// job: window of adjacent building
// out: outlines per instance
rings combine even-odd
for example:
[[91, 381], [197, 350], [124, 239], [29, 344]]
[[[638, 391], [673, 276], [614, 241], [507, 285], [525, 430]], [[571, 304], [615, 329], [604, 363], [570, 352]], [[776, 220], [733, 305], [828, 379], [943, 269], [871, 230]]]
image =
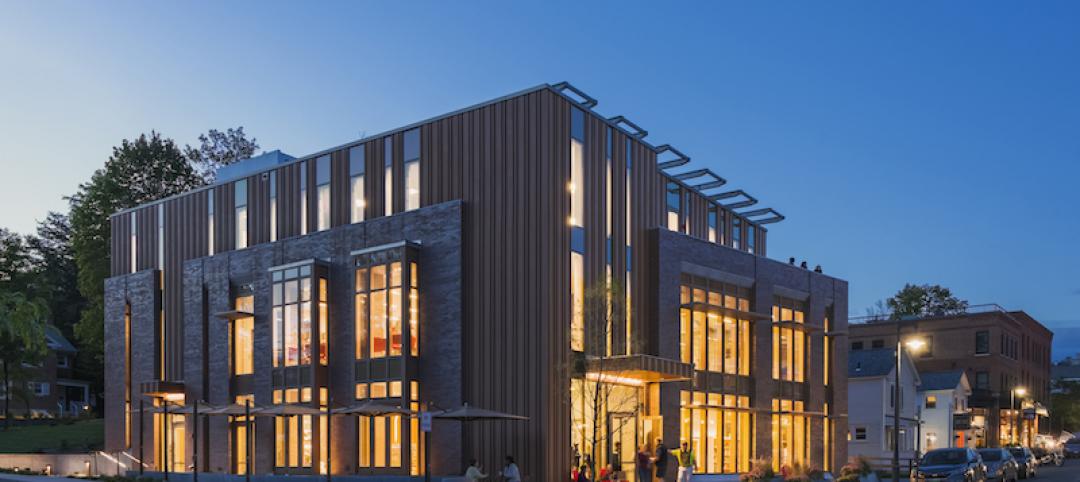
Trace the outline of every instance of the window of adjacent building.
[[681, 188], [678, 183], [669, 180], [666, 184], [666, 197], [667, 219], [667, 229], [673, 231], [679, 231], [681, 226], [680, 219], [680, 211], [682, 203], [682, 195]]
[[718, 215], [719, 207], [715, 205], [710, 204], [708, 208], [708, 241], [715, 243], [720, 242], [718, 221]]
[[682, 391], [680, 395], [681, 415], [680, 440], [688, 441], [695, 456], [695, 473], [712, 474], [731, 474], [749, 471], [752, 459], [753, 433], [753, 415], [749, 410], [749, 397], [726, 394]]
[[772, 312], [774, 324], [772, 331], [773, 359], [773, 379], [800, 382], [805, 381], [806, 346], [808, 338], [804, 330], [805, 324], [805, 302], [776, 296]]
[[975, 332], [975, 354], [988, 354], [990, 351], [990, 340], [989, 331], [985, 330]]
[[862, 350], [864, 346], [864, 344], [861, 340], [857, 342], [852, 342], [851, 345], [851, 350], [853, 351]]
[[137, 243], [138, 239], [137, 232], [137, 212], [133, 211], [129, 214], [130, 220], [130, 272], [134, 274], [137, 270]]
[[682, 361], [693, 364], [697, 370], [743, 375], [750, 375], [750, 345], [751, 329], [750, 320], [737, 315], [749, 311], [749, 289], [731, 284], [683, 274], [681, 290], [681, 322], [680, 345]]
[[159, 270], [164, 270], [165, 260], [165, 212], [163, 203], [159, 203], [157, 206], [157, 238], [156, 242], [157, 248], [157, 265]]
[[919, 356], [922, 358], [929, 358], [933, 356], [934, 339], [933, 336], [925, 336], [925, 345], [919, 352]]
[[276, 171], [271, 171], [269, 175], [269, 238], [270, 242], [275, 242], [277, 238], [277, 178]]
[[311, 264], [273, 272], [272, 302], [273, 338], [273, 366], [286, 366], [307, 365], [311, 363], [312, 347], [312, 289]]
[[856, 427], [854, 430], [854, 436], [855, 440], [867, 440], [867, 429], [864, 427]]
[[975, 381], [975, 388], [980, 389], [989, 389], [989, 372], [982, 371], [976, 372]]
[[[231, 363], [233, 375], [245, 375], [253, 373], [253, 356], [254, 320], [253, 316], [236, 317], [232, 322], [232, 329], [230, 333]], [[235, 308], [238, 313], [253, 313], [254, 307], [254, 298], [250, 295], [235, 298]]]
[[[356, 316], [356, 358], [380, 358], [390, 356], [401, 356], [406, 348], [411, 356], [419, 356], [419, 329], [420, 323], [418, 277], [417, 263], [395, 260], [390, 262], [380, 261], [376, 264], [365, 263], [356, 270], [356, 292], [355, 296]], [[409, 271], [407, 285], [402, 266], [407, 266]], [[408, 294], [408, 305], [403, 304], [403, 292]], [[409, 330], [406, 338], [404, 327], [407, 323]]]
[[420, 129], [412, 129], [404, 133], [404, 157], [405, 161], [404, 165], [405, 181], [405, 210], [408, 211], [420, 208], [420, 171], [421, 167], [420, 158]]
[[330, 206], [331, 201], [330, 182], [330, 168], [331, 160], [329, 155], [323, 155], [316, 159], [315, 163], [316, 167], [316, 206], [317, 210], [316, 223], [316, 230], [319, 231], [325, 230], [330, 228], [331, 221]]
[[934, 395], [927, 395], [925, 399], [925, 408], [930, 409], [936, 408], [937, 402], [936, 396]]
[[215, 219], [214, 190], [212, 189], [207, 192], [207, 230], [208, 236], [207, 240], [208, 246], [208, 255], [215, 255], [215, 249], [214, 241], [215, 233]]
[[800, 401], [783, 399], [772, 399], [772, 406], [772, 461], [775, 471], [785, 466], [804, 465], [809, 461], [809, 449], [810, 443], [808, 418], [805, 414], [804, 402]]
[[235, 242], [236, 249], [242, 249], [248, 247], [248, 213], [247, 204], [248, 200], [247, 191], [247, 180], [239, 180], [234, 183], [235, 219]]
[[303, 235], [307, 234], [308, 230], [308, 210], [307, 187], [308, 176], [307, 175], [307, 161], [302, 161], [299, 165], [300, 173], [299, 177], [300, 187], [300, 234]]
[[388, 216], [392, 215], [394, 211], [393, 206], [394, 193], [393, 184], [393, 136], [384, 138], [384, 214]]
[[735, 249], [741, 249], [742, 243], [742, 219], [733, 215], [732, 220], [732, 247]]
[[366, 201], [364, 189], [366, 162], [365, 145], [351, 147], [349, 154], [350, 192], [350, 202], [351, 222], [355, 223], [363, 221], [365, 217]]
[[871, 348], [876, 349], [883, 348], [884, 346], [884, 340], [882, 339], [875, 339], [877, 340], [872, 340], [871, 347]]

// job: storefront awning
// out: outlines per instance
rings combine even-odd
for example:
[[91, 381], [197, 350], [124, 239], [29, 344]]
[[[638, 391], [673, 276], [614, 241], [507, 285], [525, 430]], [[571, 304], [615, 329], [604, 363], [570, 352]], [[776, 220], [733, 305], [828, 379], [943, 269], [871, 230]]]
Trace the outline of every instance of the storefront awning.
[[649, 355], [627, 355], [625, 356], [599, 357], [591, 357], [586, 360], [586, 378], [631, 385], [643, 385], [647, 383], [682, 381], [691, 380], [693, 376], [693, 369], [692, 365], [678, 361]]

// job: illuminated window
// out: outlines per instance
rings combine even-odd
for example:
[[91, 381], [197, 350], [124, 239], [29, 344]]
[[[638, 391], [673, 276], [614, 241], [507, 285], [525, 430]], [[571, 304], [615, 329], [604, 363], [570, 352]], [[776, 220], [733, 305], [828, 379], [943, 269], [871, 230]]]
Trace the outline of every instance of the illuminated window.
[[797, 464], [805, 466], [809, 458], [809, 423], [804, 410], [804, 402], [781, 399], [772, 399], [772, 406], [772, 457], [774, 470], [778, 470], [782, 467]]
[[[255, 454], [254, 445], [255, 437], [247, 432], [247, 422], [244, 416], [231, 417], [232, 431], [232, 453], [235, 454], [233, 468], [233, 473], [238, 474], [247, 474], [249, 467], [249, 462], [248, 453]], [[244, 405], [248, 403], [253, 403], [254, 399], [252, 394], [236, 396], [235, 403], [239, 405]]]
[[750, 369], [751, 331], [750, 320], [739, 315], [749, 311], [749, 288], [683, 274], [680, 298], [680, 357], [683, 362], [695, 364], [695, 369], [732, 374], [749, 375]]
[[215, 255], [215, 246], [214, 241], [215, 233], [214, 229], [215, 219], [214, 190], [212, 189], [207, 192], [207, 235], [208, 255]]
[[364, 189], [364, 184], [366, 164], [365, 145], [351, 147], [349, 154], [350, 184], [350, 201], [351, 222], [355, 223], [363, 221], [365, 217], [366, 201]]
[[393, 206], [394, 195], [393, 182], [393, 144], [392, 137], [386, 137], [384, 143], [384, 215], [389, 216], [394, 213]]
[[571, 350], [583, 351], [585, 347], [584, 304], [584, 241], [585, 237], [584, 224], [585, 183], [584, 148], [585, 136], [584, 127], [585, 119], [583, 110], [571, 108], [571, 116], [569, 170], [569, 177], [567, 188], [570, 199], [570, 210], [568, 221], [571, 231], [570, 274], [570, 291], [571, 299], [570, 334]]
[[326, 278], [318, 278], [319, 287], [318, 296], [319, 307], [318, 311], [319, 353], [319, 365], [328, 365], [328, 290]]
[[[233, 329], [230, 334], [232, 339], [232, 352], [231, 363], [233, 370], [233, 375], [247, 375], [253, 373], [253, 336], [254, 318], [250, 316], [235, 318], [232, 323]], [[239, 312], [253, 313], [253, 295], [238, 297], [235, 301], [235, 309]]]
[[404, 156], [405, 162], [404, 166], [405, 182], [405, 210], [408, 211], [420, 208], [420, 129], [413, 129], [404, 133]]
[[303, 235], [307, 234], [308, 230], [308, 210], [307, 187], [308, 182], [307, 175], [307, 161], [303, 161], [299, 163], [300, 173], [299, 179], [300, 185], [300, 234]]
[[137, 212], [134, 211], [129, 213], [130, 221], [130, 272], [134, 274], [137, 270], [137, 244], [138, 239], [137, 232]]
[[164, 270], [165, 266], [165, 216], [164, 204], [160, 202], [157, 206], [157, 237], [156, 241], [157, 249], [157, 265], [159, 270]]
[[584, 114], [581, 110], [574, 108], [571, 112], [570, 169], [570, 178], [568, 184], [568, 192], [570, 196], [570, 209], [569, 226], [584, 227], [584, 178], [585, 174], [584, 161]]
[[571, 287], [572, 309], [571, 332], [571, 349], [577, 351], [584, 351], [584, 340], [585, 336], [584, 331], [584, 293], [585, 289], [584, 284], [584, 258], [581, 253], [571, 252]]
[[124, 418], [125, 444], [126, 447], [131, 447], [132, 443], [131, 419], [132, 403], [132, 364], [131, 311], [131, 306], [129, 302], [125, 302], [124, 319], [124, 338], [125, 382], [125, 414]]
[[633, 164], [632, 147], [632, 142], [627, 138], [625, 145], [626, 178], [625, 183], [625, 243], [626, 247], [625, 252], [626, 279], [625, 294], [625, 328], [627, 354], [633, 354], [632, 319], [632, 226], [632, 168]]
[[931, 409], [936, 408], [937, 402], [936, 396], [932, 395], [927, 395], [925, 401], [925, 406], [927, 409]]
[[772, 330], [773, 358], [773, 379], [800, 382], [805, 381], [805, 370], [808, 338], [804, 329], [805, 323], [805, 303], [777, 296], [772, 312], [773, 325]]
[[746, 242], [746, 251], [750, 253], [754, 253], [756, 247], [755, 242], [755, 238], [756, 228], [752, 225], [748, 223], [746, 233], [747, 233]]
[[248, 239], [247, 182], [245, 179], [234, 182], [235, 227], [235, 243], [236, 249], [242, 249], [248, 247]]
[[[312, 264], [273, 271], [272, 300], [273, 366], [311, 365], [312, 357]], [[320, 307], [326, 306], [324, 302]]]
[[718, 225], [719, 207], [710, 204], [708, 208], [708, 240], [713, 243], [722, 242], [721, 238], [719, 236]]
[[711, 393], [682, 391], [680, 397], [681, 434], [680, 439], [690, 443], [696, 459], [695, 472], [707, 474], [730, 474], [749, 471], [752, 458], [753, 416], [749, 409], [750, 403], [749, 397]]
[[277, 240], [277, 178], [276, 171], [271, 171], [269, 174], [269, 239], [271, 243]]
[[[357, 268], [355, 275], [355, 328], [357, 349], [355, 355], [359, 359], [402, 355], [407, 353], [413, 356], [419, 356], [420, 301], [418, 265], [412, 260], [416, 255], [412, 248], [391, 248], [398, 251], [381, 251], [358, 256], [355, 261]], [[408, 347], [403, 346], [407, 340]]]
[[680, 187], [677, 183], [669, 181], [666, 185], [667, 228], [672, 231], [680, 231], [681, 224], [680, 221], [680, 211], [682, 204], [682, 192]]
[[316, 223], [316, 231], [328, 230], [331, 224], [330, 217], [330, 155], [324, 155], [316, 159], [316, 206], [317, 210]]
[[741, 219], [735, 216], [732, 216], [732, 247], [735, 249], [741, 249], [742, 235], [742, 223]]

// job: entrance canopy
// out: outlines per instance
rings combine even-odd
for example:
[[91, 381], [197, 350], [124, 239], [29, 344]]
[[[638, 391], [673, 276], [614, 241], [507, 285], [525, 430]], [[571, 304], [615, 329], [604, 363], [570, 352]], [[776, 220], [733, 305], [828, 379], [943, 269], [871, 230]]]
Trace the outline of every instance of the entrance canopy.
[[591, 357], [586, 360], [585, 375], [587, 379], [596, 380], [618, 384], [641, 386], [649, 383], [683, 381], [691, 380], [693, 376], [693, 365], [682, 362], [650, 355], [639, 354], [631, 355], [604, 357]]
[[163, 398], [169, 401], [183, 401], [185, 394], [184, 384], [179, 382], [160, 380], [154, 380], [141, 383], [140, 387], [143, 394], [154, 398]]

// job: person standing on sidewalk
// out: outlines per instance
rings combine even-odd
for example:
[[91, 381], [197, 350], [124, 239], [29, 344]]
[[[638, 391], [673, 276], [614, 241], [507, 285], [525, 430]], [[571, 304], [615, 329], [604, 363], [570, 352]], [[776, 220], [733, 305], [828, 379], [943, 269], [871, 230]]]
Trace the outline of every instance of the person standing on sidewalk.
[[653, 464], [655, 468], [655, 478], [663, 481], [666, 474], [666, 468], [668, 464], [670, 454], [668, 450], [661, 439], [657, 439], [655, 452], [655, 456], [653, 460]]
[[678, 469], [677, 478], [677, 482], [690, 482], [693, 472], [695, 462], [693, 453], [690, 449], [687, 442], [683, 441], [680, 449], [676, 450], [674, 454], [679, 465]]

